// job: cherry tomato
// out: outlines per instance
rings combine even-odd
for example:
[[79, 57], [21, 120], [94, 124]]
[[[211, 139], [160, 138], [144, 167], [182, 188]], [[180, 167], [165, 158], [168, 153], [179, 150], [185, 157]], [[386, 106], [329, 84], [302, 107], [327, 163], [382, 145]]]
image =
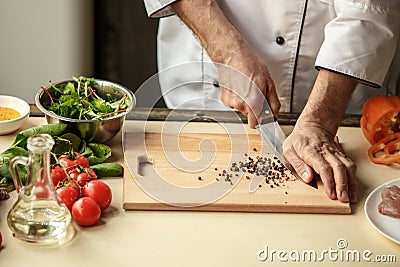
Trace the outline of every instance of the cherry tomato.
[[68, 170], [69, 169], [75, 165], [74, 160], [70, 159], [67, 155], [61, 155], [58, 159], [58, 164], [59, 164], [63, 167]]
[[91, 180], [89, 177], [88, 173], [84, 172], [82, 173], [78, 173], [80, 174], [76, 175], [76, 179], [75, 179], [78, 183], [79, 185], [83, 187], [84, 186]]
[[375, 96], [367, 100], [364, 105], [362, 111], [362, 116], [360, 122], [360, 126], [367, 140], [373, 145], [386, 136], [400, 131], [400, 96], [391, 96], [387, 97], [379, 95], [380, 96]]
[[57, 186], [59, 182], [62, 182], [66, 177], [67, 179], [67, 174], [65, 172], [60, 166], [56, 165], [51, 171], [51, 176], [54, 186]]
[[101, 210], [99, 206], [96, 202], [96, 201], [89, 197], [84, 196], [76, 201], [73, 205], [72, 208], [72, 216], [75, 222], [80, 225], [83, 226], [91, 226], [95, 224], [99, 219], [101, 215]]
[[77, 167], [79, 168], [74, 168], [69, 171], [69, 174], [70, 178], [71, 178], [78, 182], [79, 185], [83, 187], [85, 185], [90, 181], [92, 180], [96, 180], [97, 178], [97, 176], [95, 172], [91, 169], [86, 167], [87, 168], [82, 169], [82, 167]]
[[65, 184], [64, 186], [68, 186], [73, 188], [77, 190], [79, 193], [80, 191], [80, 187], [78, 183], [74, 180], [73, 179], [69, 179]]
[[58, 163], [62, 166], [68, 170], [69, 169], [75, 166], [81, 166], [87, 168], [91, 167], [90, 166], [88, 159], [84, 156], [77, 152], [75, 152], [73, 156], [63, 155], [61, 155], [58, 159]]
[[90, 166], [88, 159], [84, 156], [83, 157], [80, 153], [76, 152], [75, 154], [76, 158], [74, 161], [74, 164], [77, 165], [84, 167], [89, 168]]
[[108, 208], [110, 205], [112, 198], [112, 193], [110, 187], [106, 184], [105, 183], [98, 180], [91, 180], [82, 190], [82, 194], [95, 200], [100, 207], [102, 211]]
[[65, 186], [58, 188], [56, 191], [58, 195], [70, 211], [72, 210], [73, 203], [77, 200], [78, 200], [80, 195], [79, 190], [76, 189], [76, 188], [69, 186]]
[[72, 178], [76, 180], [77, 175], [81, 173], [82, 171], [81, 167], [73, 166], [73, 167], [68, 169], [68, 171], [67, 171], [69, 176], [71, 177], [69, 178]]
[[98, 178], [96, 173], [90, 168], [86, 167], [88, 168], [85, 168], [85, 172], [87, 172], [90, 179], [93, 180], [94, 180]]
[[75, 180], [77, 180], [77, 177], [80, 173], [77, 168], [71, 168], [73, 169], [69, 169], [68, 172], [69, 177]]

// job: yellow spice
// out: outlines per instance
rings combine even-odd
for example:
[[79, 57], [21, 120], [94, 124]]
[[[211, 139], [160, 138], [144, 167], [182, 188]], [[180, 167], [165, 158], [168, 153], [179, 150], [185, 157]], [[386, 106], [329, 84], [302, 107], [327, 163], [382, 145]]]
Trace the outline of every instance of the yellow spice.
[[19, 112], [11, 108], [5, 107], [0, 107], [0, 121], [9, 120], [17, 118], [21, 116]]

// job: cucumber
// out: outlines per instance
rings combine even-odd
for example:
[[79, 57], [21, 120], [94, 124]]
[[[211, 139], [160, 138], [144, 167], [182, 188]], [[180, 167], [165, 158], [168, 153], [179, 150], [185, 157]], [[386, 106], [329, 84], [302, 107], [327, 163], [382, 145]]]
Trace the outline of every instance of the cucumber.
[[123, 167], [121, 164], [113, 162], [108, 162], [110, 163], [100, 163], [89, 167], [95, 172], [98, 177], [98, 178], [109, 177], [122, 177], [123, 175]]

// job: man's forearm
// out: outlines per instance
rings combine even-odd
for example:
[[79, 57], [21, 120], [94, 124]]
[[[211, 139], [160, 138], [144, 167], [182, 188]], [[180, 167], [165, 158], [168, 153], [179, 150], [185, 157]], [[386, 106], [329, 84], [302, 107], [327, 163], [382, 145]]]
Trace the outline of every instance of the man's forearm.
[[317, 123], [323, 126], [330, 134], [334, 136], [341, 122], [341, 120], [346, 110], [348, 103], [357, 84], [357, 80], [351, 77], [336, 73], [322, 68], [319, 73], [307, 103], [299, 119], [303, 123]]
[[171, 5], [177, 15], [195, 34], [199, 39], [213, 61], [217, 63], [229, 64], [230, 55], [240, 50], [246, 43], [234, 27], [227, 19], [219, 7], [215, 0], [180, 0]]
[[220, 98], [223, 103], [227, 106], [238, 110], [247, 115], [250, 127], [254, 128], [257, 123], [257, 118], [262, 111], [263, 99], [267, 97], [273, 113], [278, 114], [280, 104], [274, 84], [267, 67], [258, 57], [252, 48], [225, 16], [215, 0], [180, 0], [171, 5], [175, 12], [180, 18], [197, 36], [213, 62], [217, 63]]

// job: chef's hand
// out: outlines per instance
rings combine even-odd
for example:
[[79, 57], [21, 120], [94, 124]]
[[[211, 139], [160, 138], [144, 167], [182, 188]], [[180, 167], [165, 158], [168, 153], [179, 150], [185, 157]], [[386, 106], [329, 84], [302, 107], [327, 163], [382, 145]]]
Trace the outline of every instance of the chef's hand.
[[221, 101], [227, 106], [237, 110], [247, 116], [249, 126], [254, 129], [259, 122], [257, 119], [263, 111], [263, 102], [267, 99], [273, 113], [277, 116], [280, 108], [280, 102], [278, 98], [275, 86], [267, 67], [256, 57], [248, 45], [244, 44], [241, 49], [232, 54], [223, 60], [225, 65], [217, 64], [218, 74], [219, 72], [220, 97]]
[[357, 190], [356, 165], [351, 159], [346, 156], [335, 136], [348, 102], [357, 83], [357, 81], [349, 77], [322, 69], [319, 73], [313, 89], [308, 101], [293, 130], [284, 143], [283, 149], [285, 158], [289, 161], [298, 174], [308, 183], [314, 178], [314, 171], [319, 175], [323, 183], [325, 191], [328, 197], [332, 199], [337, 199], [342, 202], [350, 202], [354, 203], [358, 201]]
[[258, 58], [250, 46], [243, 37], [230, 22], [226, 17], [215, 0], [202, 1], [194, 0], [188, 0], [184, 1], [176, 1], [171, 6], [176, 14], [195, 34], [200, 40], [205, 49], [212, 60], [217, 66], [219, 74], [220, 98], [225, 105], [238, 110], [245, 114], [248, 118], [249, 127], [255, 128], [258, 123], [256, 118], [261, 114], [264, 99], [267, 98], [271, 107], [272, 112], [277, 115], [280, 107], [280, 103], [278, 99], [274, 83], [266, 66]]
[[291, 164], [296, 171], [306, 182], [310, 182], [314, 178], [314, 171], [319, 175], [323, 183], [325, 191], [328, 197], [332, 199], [337, 199], [342, 202], [357, 202], [357, 188], [356, 165], [351, 159], [346, 156], [339, 143], [335, 138], [320, 125], [309, 122], [305, 125], [299, 122], [284, 143], [284, 156]]

